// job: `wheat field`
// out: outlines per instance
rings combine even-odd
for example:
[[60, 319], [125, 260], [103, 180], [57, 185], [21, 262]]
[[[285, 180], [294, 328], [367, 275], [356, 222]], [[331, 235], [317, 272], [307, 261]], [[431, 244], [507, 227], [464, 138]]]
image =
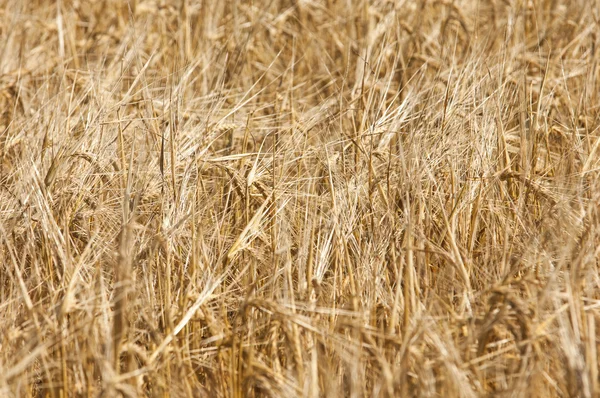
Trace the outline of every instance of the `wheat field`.
[[600, 310], [600, 71], [600, 2], [596, 0], [0, 0], [0, 397], [599, 397], [598, 353]]

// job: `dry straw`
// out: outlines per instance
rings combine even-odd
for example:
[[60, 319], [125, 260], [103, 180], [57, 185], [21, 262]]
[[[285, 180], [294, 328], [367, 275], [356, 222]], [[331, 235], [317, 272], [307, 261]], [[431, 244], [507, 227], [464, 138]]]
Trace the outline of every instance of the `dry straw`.
[[474, 397], [479, 396], [600, 397], [598, 362], [600, 152], [598, 40], [600, 3], [588, 0], [435, 1], [133, 0], [0, 0], [0, 397], [135, 396], [165, 397], [352, 396]]

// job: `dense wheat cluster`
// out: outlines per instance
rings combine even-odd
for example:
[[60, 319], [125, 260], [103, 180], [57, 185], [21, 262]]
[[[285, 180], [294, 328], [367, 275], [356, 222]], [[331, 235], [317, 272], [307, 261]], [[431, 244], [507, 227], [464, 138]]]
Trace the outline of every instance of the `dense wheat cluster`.
[[262, 397], [437, 397], [519, 396], [591, 398], [600, 394], [597, 339], [600, 317], [600, 126], [599, 39], [600, 3], [589, 0], [247, 0], [72, 0], [0, 0], [0, 396], [5, 397]]

